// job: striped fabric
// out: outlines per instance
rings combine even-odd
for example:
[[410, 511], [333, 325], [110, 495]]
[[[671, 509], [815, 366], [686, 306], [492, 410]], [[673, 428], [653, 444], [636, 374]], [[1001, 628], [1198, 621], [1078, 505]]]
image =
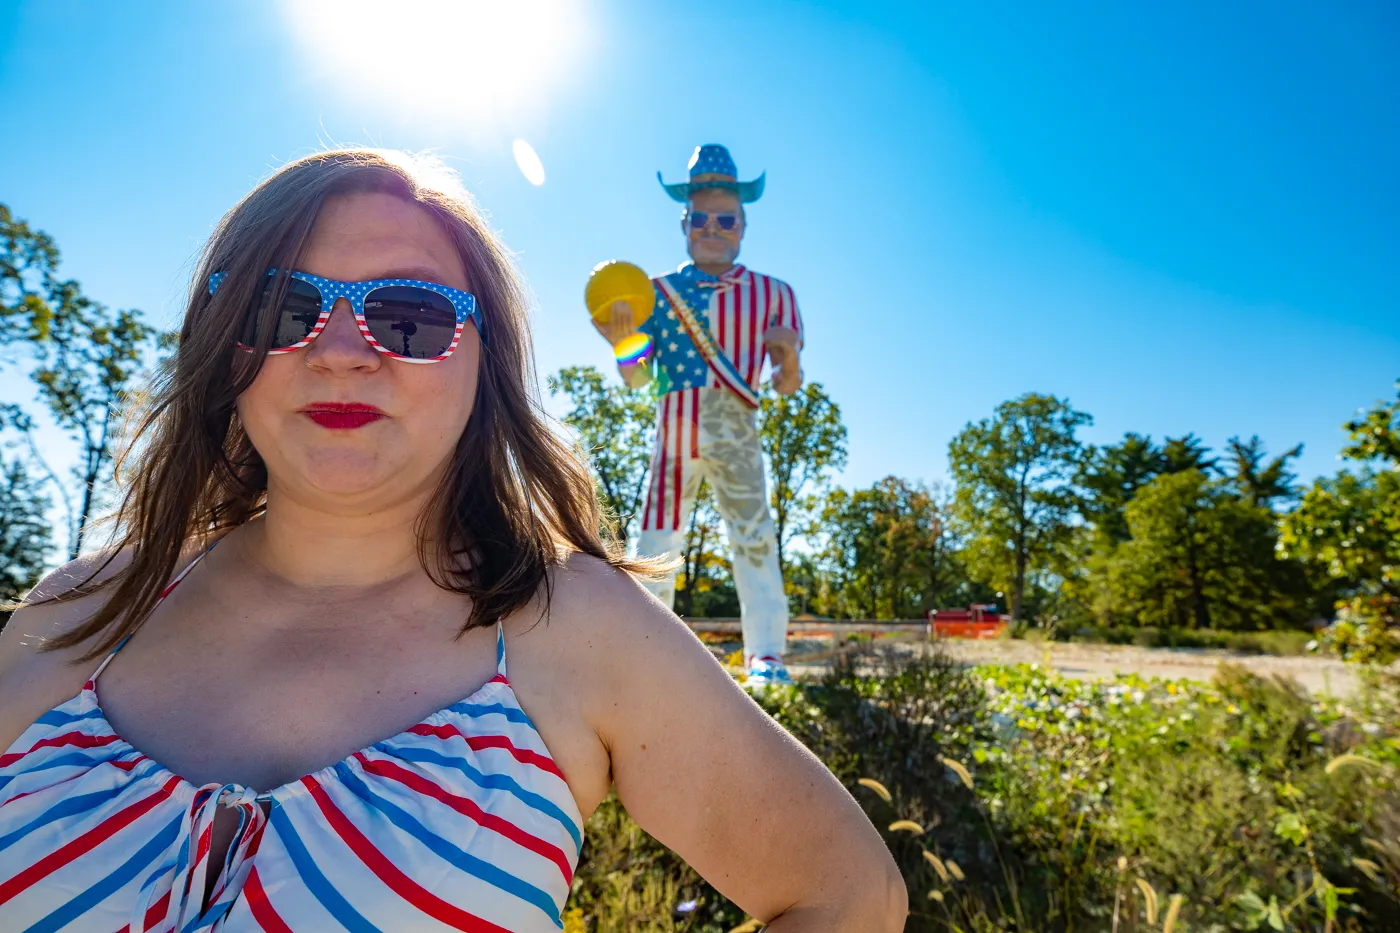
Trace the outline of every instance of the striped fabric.
[[[755, 391], [759, 386], [768, 350], [762, 336], [768, 327], [781, 326], [798, 331], [800, 344], [804, 326], [792, 288], [780, 280], [737, 265], [717, 279], [697, 273], [689, 263], [674, 275], [697, 275], [711, 296], [708, 307], [695, 310], [708, 314], [709, 326], [720, 348]], [[680, 509], [683, 462], [699, 458], [699, 416], [701, 392], [728, 392], [713, 371], [700, 360], [695, 369], [705, 368], [698, 378], [689, 379], [686, 373], [671, 373], [670, 390], [659, 399], [656, 437], [641, 530], [672, 531], [678, 529], [682, 518]], [[656, 309], [643, 329], [659, 344], [671, 338], [668, 331], [677, 326], [660, 289]]]
[[[801, 339], [803, 324], [792, 288], [780, 280], [737, 265], [719, 277], [708, 276], [688, 263], [666, 277], [684, 292], [686, 282], [693, 279], [711, 296], [707, 307], [695, 306], [696, 315], [708, 316], [710, 329], [719, 347], [754, 390], [758, 389], [767, 352], [763, 334], [768, 327], [781, 326], [796, 330]], [[673, 392], [693, 387], [721, 388], [722, 384], [701, 359], [694, 359], [694, 369], [677, 370], [667, 351], [677, 332], [678, 323], [665, 297], [658, 287], [653, 314], [639, 329], [653, 339], [668, 370]], [[680, 344], [683, 352], [689, 345], [688, 339]], [[680, 363], [689, 363], [690, 354]]]
[[[0, 758], [0, 929], [6, 932], [135, 933], [370, 931], [552, 931], [563, 929], [561, 917], [582, 843], [581, 816], [566, 782], [508, 682], [503, 634], [497, 629], [498, 674], [481, 689], [406, 730], [300, 779], [260, 794], [238, 784], [194, 786], [123, 741], [103, 716], [96, 683], [111, 654], [77, 695], [39, 718]], [[210, 864], [211, 828], [219, 807], [236, 808], [239, 827], [223, 864]], [[207, 908], [202, 905], [209, 877], [215, 878]]]

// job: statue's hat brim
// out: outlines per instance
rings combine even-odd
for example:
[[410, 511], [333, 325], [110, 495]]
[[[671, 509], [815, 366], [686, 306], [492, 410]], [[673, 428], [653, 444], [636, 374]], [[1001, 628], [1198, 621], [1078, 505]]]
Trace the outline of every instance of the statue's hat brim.
[[706, 189], [718, 189], [732, 191], [737, 195], [741, 203], [750, 203], [759, 199], [763, 194], [766, 178], [766, 172], [751, 181], [741, 182], [731, 177], [725, 176], [700, 177], [689, 182], [672, 184], [665, 183], [660, 171], [657, 176], [659, 182], [668, 195], [675, 201], [685, 204], [695, 192]]

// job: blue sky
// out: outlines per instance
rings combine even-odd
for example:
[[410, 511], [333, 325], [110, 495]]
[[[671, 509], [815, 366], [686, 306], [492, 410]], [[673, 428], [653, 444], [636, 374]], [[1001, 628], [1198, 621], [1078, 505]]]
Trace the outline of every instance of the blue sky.
[[[333, 142], [434, 150], [460, 172], [515, 252], [538, 300], [535, 323], [540, 372], [582, 362], [608, 367], [611, 352], [588, 327], [580, 296], [589, 269], [601, 259], [627, 258], [657, 273], [684, 259], [677, 208], [657, 187], [655, 171], [679, 181], [696, 143], [727, 143], [745, 177], [768, 171], [767, 195], [751, 208], [743, 261], [793, 284], [809, 328], [804, 370], [842, 405], [851, 438], [845, 483], [866, 484], [890, 473], [932, 481], [945, 476], [948, 439], [1001, 401], [1027, 391], [1055, 392], [1096, 417], [1085, 438], [1105, 443], [1130, 430], [1161, 436], [1193, 431], [1217, 448], [1231, 435], [1259, 433], [1275, 452], [1304, 441], [1303, 475], [1333, 472], [1345, 417], [1391, 392], [1400, 371], [1400, 107], [1400, 8], [1388, 3], [962, 4], [589, 2], [532, 15], [539, 34], [415, 23], [415, 29], [321, 21], [313, 8], [264, 0], [236, 4], [0, 2], [0, 86], [6, 141], [0, 148], [0, 201], [58, 239], [66, 272], [98, 299], [173, 325], [195, 254], [221, 214], [274, 166]], [[514, 137], [530, 140], [549, 174], [542, 188], [527, 184], [510, 157]]]

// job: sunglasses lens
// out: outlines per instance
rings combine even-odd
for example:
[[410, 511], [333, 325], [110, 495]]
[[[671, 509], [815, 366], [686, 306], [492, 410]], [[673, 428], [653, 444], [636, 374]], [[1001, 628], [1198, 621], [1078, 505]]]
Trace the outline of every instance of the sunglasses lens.
[[[298, 279], [291, 279], [286, 282], [287, 288], [280, 310], [273, 320], [274, 333], [270, 349], [280, 349], [293, 346], [304, 341], [314, 328], [320, 316], [322, 300], [319, 290], [313, 285]], [[250, 348], [258, 344], [258, 325], [264, 310], [275, 297], [279, 281], [277, 276], [268, 276], [257, 301], [248, 318], [242, 343]]]
[[430, 359], [443, 356], [451, 345], [456, 332], [456, 313], [452, 302], [445, 296], [421, 287], [394, 285], [373, 289], [364, 298], [365, 319], [371, 335], [380, 346], [399, 356], [414, 359]]
[[734, 229], [737, 221], [737, 216], [733, 214], [720, 214], [716, 216], [716, 220], [721, 230], [730, 231]]
[[698, 211], [692, 211], [689, 216], [689, 220], [691, 228], [696, 229], [704, 228], [708, 224], [709, 216], [708, 212]]

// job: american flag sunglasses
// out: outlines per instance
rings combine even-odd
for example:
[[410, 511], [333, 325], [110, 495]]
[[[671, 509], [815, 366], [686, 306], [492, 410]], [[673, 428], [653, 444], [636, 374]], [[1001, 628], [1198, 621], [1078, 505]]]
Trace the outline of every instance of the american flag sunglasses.
[[712, 217], [720, 229], [724, 231], [731, 231], [737, 226], [739, 219], [739, 214], [730, 212], [712, 214], [704, 211], [690, 211], [687, 216], [687, 220], [691, 229], [702, 229], [708, 226]]
[[[277, 292], [279, 277], [286, 278], [286, 292], [273, 323], [274, 332], [270, 354], [291, 353], [309, 344], [324, 330], [337, 300], [344, 298], [349, 302], [361, 334], [374, 349], [394, 359], [412, 363], [431, 363], [445, 360], [455, 351], [468, 320], [481, 332], [481, 318], [474, 295], [436, 282], [402, 279], [381, 279], [357, 282], [338, 281], [295, 270], [281, 272], [269, 268], [266, 281], [249, 313], [239, 347], [250, 351], [258, 342], [257, 323]], [[207, 289], [212, 297], [227, 276], [220, 271], [211, 275]]]

